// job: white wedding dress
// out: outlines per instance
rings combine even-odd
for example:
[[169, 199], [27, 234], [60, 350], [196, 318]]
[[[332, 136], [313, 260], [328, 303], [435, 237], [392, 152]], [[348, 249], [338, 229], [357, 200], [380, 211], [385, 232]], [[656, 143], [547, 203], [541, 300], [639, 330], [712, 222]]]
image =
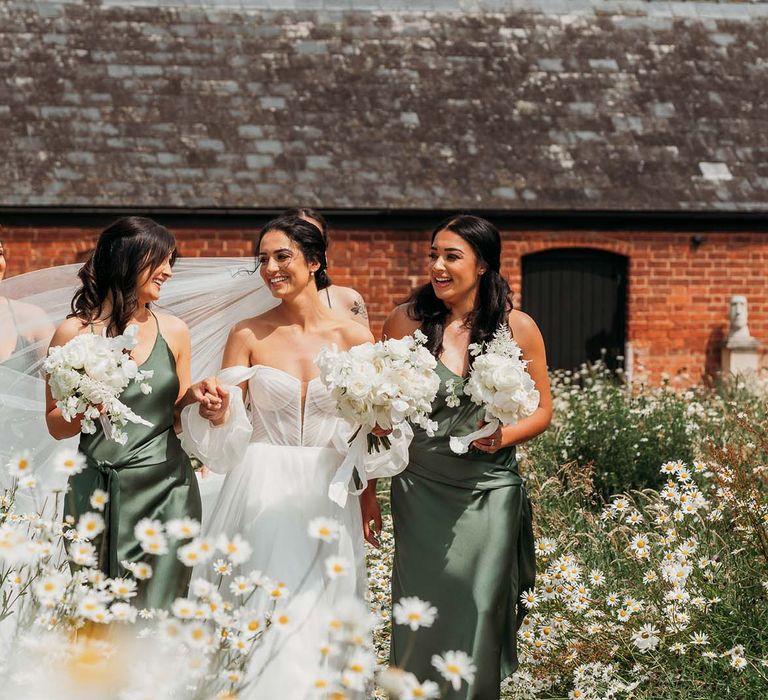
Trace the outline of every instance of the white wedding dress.
[[[262, 365], [251, 367], [230, 367], [219, 374], [220, 381], [230, 392], [230, 414], [226, 424], [216, 427], [200, 417], [197, 404], [186, 407], [182, 413], [183, 444], [214, 471], [227, 473], [217, 500], [202, 531], [208, 536], [241, 534], [253, 549], [250, 557], [233, 575], [257, 570], [274, 580], [284, 582], [291, 594], [288, 610], [298, 628], [248, 693], [248, 697], [306, 698], [312, 673], [320, 662], [320, 645], [326, 636], [329, 613], [335, 605], [353, 597], [363, 597], [366, 585], [360, 499], [352, 494], [342, 508], [328, 497], [329, 486], [347, 451], [352, 427], [337, 415], [335, 402], [318, 377], [308, 382], [302, 408], [302, 382], [284, 371]], [[367, 469], [371, 475], [398, 472], [407, 465], [408, 440], [395, 440], [385, 459], [378, 457], [379, 469]], [[316, 517], [333, 518], [339, 525], [340, 535], [334, 542], [321, 542], [308, 536], [308, 524]], [[325, 573], [325, 559], [333, 555], [345, 558], [350, 563], [350, 574], [329, 581]], [[193, 574], [211, 579], [210, 563]], [[237, 384], [248, 380], [246, 403]]]

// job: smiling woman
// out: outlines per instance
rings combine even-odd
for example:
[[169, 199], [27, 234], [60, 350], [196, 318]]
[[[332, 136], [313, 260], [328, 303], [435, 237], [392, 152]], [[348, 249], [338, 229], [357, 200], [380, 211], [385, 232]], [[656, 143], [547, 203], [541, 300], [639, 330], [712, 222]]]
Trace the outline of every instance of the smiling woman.
[[[184, 452], [174, 430], [176, 404], [190, 384], [190, 339], [186, 324], [171, 315], [154, 313], [149, 306], [160, 298], [162, 284], [171, 277], [176, 254], [174, 237], [166, 228], [147, 218], [130, 217], [118, 220], [101, 233], [94, 252], [78, 273], [81, 284], [72, 301], [72, 313], [55, 332], [51, 346], [60, 346], [83, 333], [100, 333], [110, 336], [122, 334], [129, 325], [138, 327], [138, 342], [131, 355], [142, 370], [154, 373], [145, 381], [151, 387], [149, 394], [137, 384], [129, 384], [119, 399], [150, 425], [127, 424], [127, 441], [121, 445], [109, 440], [99, 425], [94, 433], [81, 435], [79, 449], [86, 459], [86, 469], [70, 477], [64, 511], [78, 531], [94, 509], [90, 500], [97, 489], [109, 495], [104, 515], [105, 530], [92, 539], [98, 556], [98, 567], [110, 578], [126, 575], [128, 566], [149, 559], [147, 545], [133, 533], [144, 517], [165, 520], [186, 517], [200, 518], [200, 499], [196, 479], [188, 457]], [[168, 608], [176, 597], [186, 594], [191, 571], [176, 558], [176, 547], [170, 544], [165, 553], [151, 558], [156, 575], [140, 584], [135, 603], [138, 607]], [[78, 435], [82, 426], [82, 414], [66, 421], [47, 387], [47, 426], [53, 438], [61, 439]]]

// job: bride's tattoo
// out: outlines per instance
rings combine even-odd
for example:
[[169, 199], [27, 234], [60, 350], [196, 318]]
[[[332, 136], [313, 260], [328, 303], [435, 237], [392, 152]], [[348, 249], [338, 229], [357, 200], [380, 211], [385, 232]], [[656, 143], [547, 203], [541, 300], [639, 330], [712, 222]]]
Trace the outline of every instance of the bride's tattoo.
[[367, 308], [362, 300], [357, 300], [352, 304], [351, 310], [354, 315], [358, 315], [364, 318], [368, 318]]

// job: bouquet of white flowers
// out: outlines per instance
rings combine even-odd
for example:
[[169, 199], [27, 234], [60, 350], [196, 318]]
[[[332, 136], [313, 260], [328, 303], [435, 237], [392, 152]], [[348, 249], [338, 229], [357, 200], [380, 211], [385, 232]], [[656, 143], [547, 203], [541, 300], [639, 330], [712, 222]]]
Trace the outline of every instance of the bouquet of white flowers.
[[501, 424], [514, 424], [524, 417], [531, 415], [539, 405], [540, 395], [527, 370], [528, 361], [522, 359], [522, 351], [506, 325], [501, 325], [488, 344], [470, 344], [469, 350], [474, 359], [469, 378], [462, 382], [451, 378], [445, 383], [449, 393], [447, 401], [449, 406], [457, 406], [459, 402], [458, 391], [463, 385], [463, 393], [469, 396], [473, 403], [484, 406], [487, 425], [466, 436], [450, 438], [450, 447], [454, 453], [465, 454], [473, 441], [493, 434]]
[[424, 345], [426, 338], [418, 329], [414, 336], [358, 345], [345, 352], [340, 351], [335, 347], [322, 349], [316, 360], [322, 382], [330, 390], [342, 417], [357, 427], [349, 441], [350, 448], [330, 487], [329, 496], [342, 506], [346, 501], [348, 485], [356, 469], [360, 483], [354, 493], [361, 493], [370, 477], [397, 474], [392, 465], [380, 472], [364, 465], [365, 457], [382, 449], [391, 450], [391, 441], [386, 437], [380, 438], [370, 433], [374, 427], [393, 430], [393, 435], [402, 442], [404, 434], [409, 445], [412, 434], [408, 421], [419, 425], [431, 435], [438, 425], [429, 419], [431, 405], [439, 388], [440, 380], [435, 371], [436, 361]]
[[153, 425], [139, 416], [118, 399], [131, 381], [138, 382], [143, 393], [150, 394], [151, 386], [144, 381], [152, 377], [153, 370], [141, 371], [128, 353], [136, 346], [138, 326], [134, 325], [128, 327], [122, 335], [111, 337], [89, 333], [80, 334], [62, 346], [51, 347], [42, 368], [50, 376], [48, 380], [52, 395], [65, 420], [70, 422], [77, 414], [83, 414], [81, 432], [92, 433], [96, 431], [94, 420], [99, 418], [106, 437], [124, 445], [128, 436], [122, 428], [129, 422], [149, 426]]

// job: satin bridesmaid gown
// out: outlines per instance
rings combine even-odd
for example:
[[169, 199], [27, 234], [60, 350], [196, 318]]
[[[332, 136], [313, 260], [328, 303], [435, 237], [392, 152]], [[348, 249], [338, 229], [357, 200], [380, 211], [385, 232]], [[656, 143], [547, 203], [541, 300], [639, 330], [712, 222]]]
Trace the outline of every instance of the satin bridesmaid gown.
[[135, 607], [169, 609], [175, 598], [187, 593], [192, 570], [177, 559], [177, 549], [182, 542], [168, 541], [168, 553], [161, 555], [144, 554], [134, 532], [135, 525], [143, 518], [153, 518], [165, 522], [174, 518], [190, 517], [200, 520], [201, 506], [197, 480], [188, 456], [183, 450], [174, 428], [174, 407], [179, 390], [175, 359], [160, 331], [158, 323], [156, 340], [150, 355], [141, 366], [141, 370], [154, 370], [153, 378], [147, 380], [153, 389], [149, 395], [142, 394], [138, 383], [130, 383], [119, 399], [152, 424], [151, 427], [129, 423], [125, 428], [129, 438], [124, 446], [107, 439], [98, 423], [95, 434], [81, 436], [79, 450], [88, 459], [85, 470], [71, 477], [65, 503], [65, 515], [73, 516], [75, 524], [82, 513], [95, 511], [90, 504], [90, 496], [96, 488], [109, 493], [109, 501], [104, 509], [105, 530], [93, 540], [99, 556], [99, 567], [109, 578], [129, 574], [120, 562], [148, 562], [155, 572], [149, 580], [138, 582], [138, 594], [130, 601]]
[[473, 433], [485, 412], [463, 395], [459, 406], [453, 409], [446, 404], [445, 380], [458, 377], [438, 361], [437, 370], [442, 383], [430, 417], [440, 424], [434, 438], [415, 427], [408, 468], [392, 479], [391, 498], [395, 543], [392, 589], [393, 603], [406, 596], [417, 596], [438, 608], [438, 617], [432, 626], [412, 632], [409, 627], [393, 624], [391, 662], [415, 674], [420, 680], [431, 679], [444, 686], [445, 682], [431, 664], [431, 655], [459, 649], [471, 655], [477, 668], [474, 683], [442, 696], [454, 700], [498, 700], [501, 680], [517, 669], [516, 637], [525, 612], [518, 600], [522, 591], [534, 586], [535, 562], [530, 502], [518, 471], [514, 446], [489, 454], [473, 449], [461, 456], [450, 451], [449, 436]]

